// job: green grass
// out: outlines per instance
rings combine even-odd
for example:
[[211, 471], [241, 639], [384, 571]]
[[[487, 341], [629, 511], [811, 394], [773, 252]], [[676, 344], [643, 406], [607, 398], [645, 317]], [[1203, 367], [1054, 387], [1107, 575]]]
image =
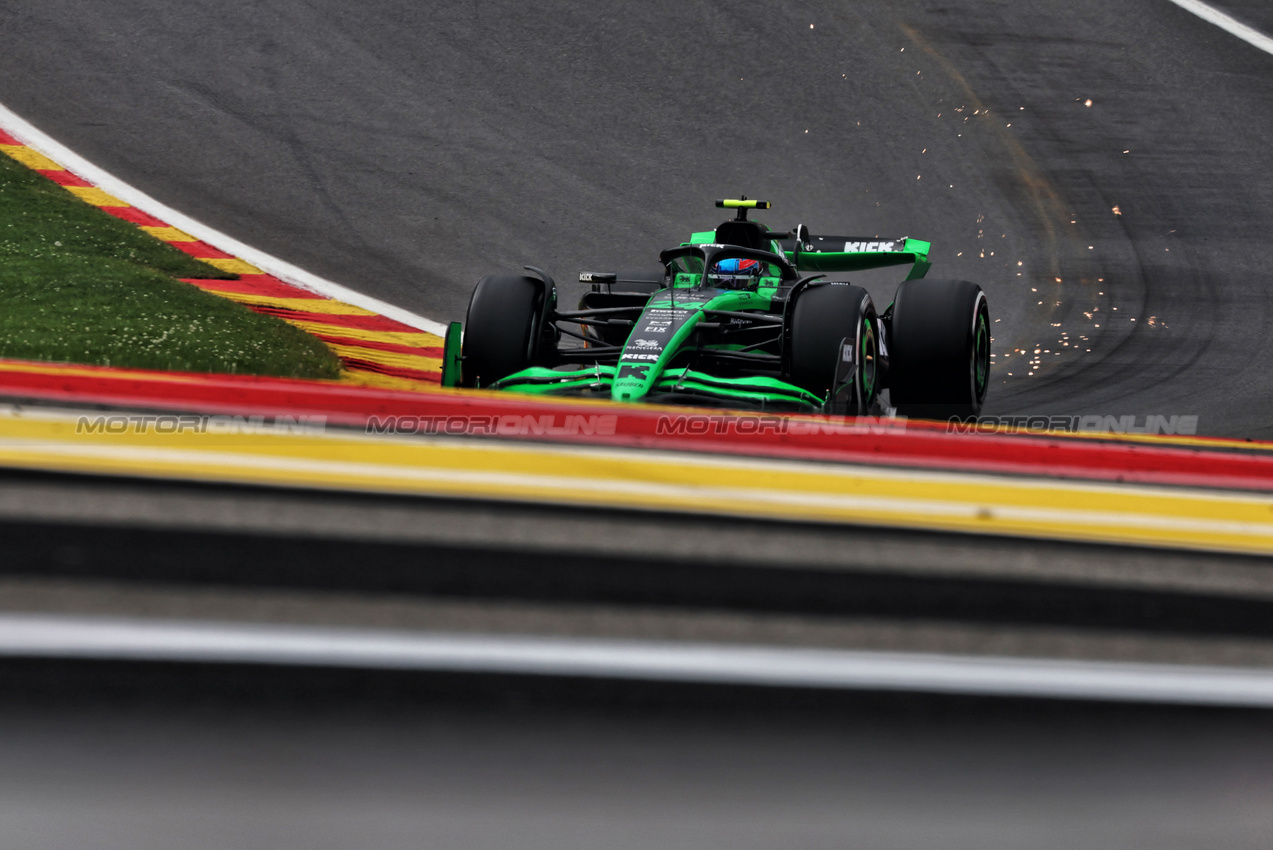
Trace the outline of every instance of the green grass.
[[72, 194], [7, 157], [0, 154], [0, 357], [136, 368], [332, 379], [339, 371], [339, 360], [319, 340], [272, 316], [258, 314], [236, 303], [209, 294], [174, 278], [234, 278], [75, 198]]

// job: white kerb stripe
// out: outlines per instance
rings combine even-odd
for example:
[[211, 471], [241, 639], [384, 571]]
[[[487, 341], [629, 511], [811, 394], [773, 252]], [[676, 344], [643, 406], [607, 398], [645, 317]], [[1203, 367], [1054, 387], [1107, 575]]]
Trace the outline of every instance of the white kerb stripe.
[[12, 614], [0, 616], [0, 656], [168, 662], [226, 663], [564, 676], [802, 688], [895, 690], [943, 693], [1255, 707], [1273, 707], [1273, 671], [1262, 669], [816, 649], [689, 642], [369, 630], [249, 624]]
[[1219, 27], [1263, 51], [1273, 55], [1273, 39], [1223, 12], [1199, 0], [1169, 0], [1174, 4]]
[[442, 336], [447, 332], [445, 325], [325, 279], [243, 243], [209, 226], [195, 220], [163, 204], [91, 163], [0, 104], [0, 128], [24, 144], [36, 150], [115, 197], [219, 249], [235, 256], [288, 283], [369, 310], [419, 329]]

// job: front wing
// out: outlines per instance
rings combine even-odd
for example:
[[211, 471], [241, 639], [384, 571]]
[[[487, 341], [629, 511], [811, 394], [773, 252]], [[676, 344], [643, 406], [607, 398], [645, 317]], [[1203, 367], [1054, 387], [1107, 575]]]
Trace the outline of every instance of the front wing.
[[[685, 368], [666, 370], [655, 383], [646, 399], [656, 402], [702, 402], [771, 408], [793, 409], [803, 412], [821, 412], [825, 406], [823, 399], [799, 387], [777, 379], [759, 376], [723, 378]], [[539, 395], [600, 395], [609, 400], [613, 383], [621, 366], [596, 364], [567, 371], [542, 367], [533, 367], [513, 374], [490, 385], [491, 389]]]

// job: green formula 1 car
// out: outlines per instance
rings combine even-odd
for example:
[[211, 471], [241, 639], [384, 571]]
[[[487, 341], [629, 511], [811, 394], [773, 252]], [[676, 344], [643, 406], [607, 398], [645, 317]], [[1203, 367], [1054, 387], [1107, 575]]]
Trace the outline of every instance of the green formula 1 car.
[[[841, 414], [878, 412], [880, 391], [887, 387], [891, 404], [904, 414], [935, 417], [977, 415], [986, 395], [990, 362], [989, 312], [985, 295], [978, 284], [956, 280], [926, 280], [928, 243], [917, 240], [811, 235], [803, 224], [789, 232], [773, 232], [746, 217], [749, 210], [770, 208], [769, 202], [743, 199], [716, 201], [717, 207], [736, 209], [736, 217], [660, 254], [661, 270], [647, 273], [581, 273], [579, 280], [592, 285], [575, 310], [559, 311], [555, 283], [546, 272], [526, 266], [527, 274], [486, 276], [477, 284], [469, 304], [462, 345], [459, 323], [452, 323], [444, 353], [443, 384], [540, 395], [583, 395], [630, 403], [643, 401]], [[827, 275], [896, 265], [912, 266], [888, 308], [879, 315], [865, 289]]]

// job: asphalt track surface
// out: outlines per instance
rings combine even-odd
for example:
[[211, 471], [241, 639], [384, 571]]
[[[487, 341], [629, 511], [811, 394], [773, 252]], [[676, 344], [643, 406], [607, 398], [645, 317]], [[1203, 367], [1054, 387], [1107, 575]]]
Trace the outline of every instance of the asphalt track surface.
[[[987, 413], [1198, 414], [1204, 433], [1273, 438], [1268, 296], [1273, 190], [1265, 146], [1273, 126], [1273, 59], [1164, 0], [1037, 2], [587, 4], [251, 2], [11, 1], [0, 7], [0, 101], [78, 152], [169, 205], [314, 272], [439, 320], [461, 319], [476, 277], [533, 262], [567, 283], [577, 271], [648, 265], [658, 250], [719, 219], [710, 200], [744, 193], [776, 202], [765, 222], [826, 232], [916, 236], [933, 241], [934, 276], [971, 278], [986, 286], [996, 319], [996, 374]], [[52, 696], [10, 669], [0, 736], [6, 778], [0, 785], [0, 842], [17, 846], [745, 846], [1267, 846], [1272, 748], [1266, 715], [959, 703], [834, 703], [792, 717], [768, 705], [722, 717], [751, 696], [709, 699], [707, 708], [633, 709], [634, 700], [528, 709], [396, 701], [349, 706], [325, 694], [257, 699], [277, 678], [255, 674], [238, 690], [217, 679], [193, 696], [190, 673], [158, 682], [146, 671], [134, 697], [81, 703], [120, 678], [41, 667]], [[1251, 0], [1222, 7], [1270, 34], [1273, 12]], [[866, 281], [881, 305], [892, 295], [886, 279]], [[364, 696], [382, 680], [341, 686]]]
[[[1273, 185], [1265, 145], [1273, 130], [1273, 58], [1164, 0], [1079, 0], [1075, 2], [729, 3], [468, 3], [428, 6], [397, 0], [358, 4], [40, 0], [0, 8], [0, 101], [103, 167], [176, 208], [314, 272], [439, 320], [462, 319], [476, 277], [533, 263], [555, 273], [569, 302], [576, 271], [650, 265], [658, 250], [719, 219], [711, 199], [743, 193], [775, 201], [765, 220], [780, 228], [804, 222], [817, 232], [919, 236], [933, 241], [934, 276], [976, 279], [988, 290], [994, 318], [996, 365], [987, 413], [1198, 415], [1202, 433], [1273, 438], [1273, 343], [1268, 336]], [[1271, 33], [1273, 16], [1256, 0], [1231, 1], [1222, 8]], [[893, 282], [878, 275], [865, 281], [882, 307], [890, 299]]]

